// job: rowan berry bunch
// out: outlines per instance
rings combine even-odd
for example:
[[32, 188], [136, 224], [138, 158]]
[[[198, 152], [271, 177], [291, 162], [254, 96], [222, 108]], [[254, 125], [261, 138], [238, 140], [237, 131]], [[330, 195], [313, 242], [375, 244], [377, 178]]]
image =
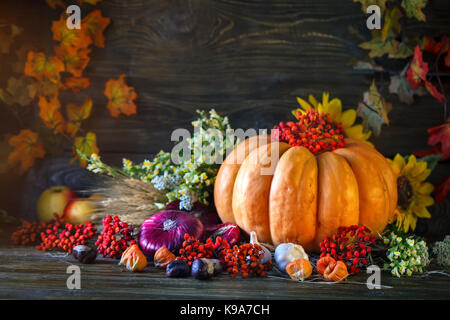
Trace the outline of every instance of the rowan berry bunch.
[[40, 236], [41, 232], [45, 231], [48, 223], [42, 222], [34, 222], [24, 221], [11, 236], [11, 241], [16, 245], [34, 245], [38, 244], [41, 240]]
[[233, 278], [240, 273], [244, 279], [245, 278], [252, 274], [263, 277], [266, 276], [266, 271], [271, 270], [272, 268], [272, 261], [262, 264], [261, 262], [264, 257], [264, 252], [259, 244], [244, 243], [246, 244], [236, 245], [231, 248], [224, 249], [221, 255], [221, 263]]
[[47, 224], [45, 231], [41, 232], [41, 243], [35, 249], [46, 251], [60, 249], [69, 253], [72, 253], [74, 247], [78, 245], [86, 245], [89, 240], [94, 236], [96, 229], [92, 222], [89, 221], [84, 224], [76, 225], [64, 222], [63, 219], [55, 214], [55, 220], [53, 220]]
[[336, 260], [343, 261], [347, 266], [351, 274], [355, 274], [359, 273], [361, 268], [368, 265], [368, 258], [372, 250], [370, 246], [375, 244], [375, 237], [367, 227], [353, 225], [355, 226], [343, 227], [339, 228], [338, 232], [339, 233], [331, 237], [325, 237], [324, 241], [320, 243], [321, 258], [322, 257], [329, 255]]
[[215, 251], [215, 245], [212, 239], [208, 238], [205, 243], [203, 243], [186, 233], [184, 236], [184, 242], [182, 243], [182, 247], [179, 251], [179, 256], [175, 259], [182, 260], [191, 266], [195, 259], [204, 258], [210, 258], [214, 257]]
[[308, 148], [311, 152], [315, 154], [322, 151], [329, 150], [335, 150], [344, 146], [344, 140], [342, 123], [334, 122], [330, 119], [328, 114], [320, 113], [316, 110], [310, 109], [304, 113], [298, 112], [297, 115], [298, 122], [295, 123], [291, 121], [285, 123], [280, 121], [279, 125], [274, 126], [274, 129], [278, 129], [278, 131], [273, 131], [273, 139], [286, 142], [293, 146], [302, 146]]
[[125, 250], [130, 246], [136, 244], [136, 242], [132, 236], [131, 231], [127, 223], [121, 221], [119, 217], [116, 214], [113, 218], [111, 215], [107, 215], [103, 220], [103, 225], [104, 229], [99, 236], [95, 244], [97, 247], [99, 253], [104, 257], [108, 257], [114, 259], [119, 259], [122, 255]]

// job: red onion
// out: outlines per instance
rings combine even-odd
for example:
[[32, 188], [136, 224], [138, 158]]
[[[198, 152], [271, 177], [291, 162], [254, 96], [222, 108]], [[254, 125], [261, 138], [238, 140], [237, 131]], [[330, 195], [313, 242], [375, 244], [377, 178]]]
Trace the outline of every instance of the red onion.
[[176, 251], [180, 249], [184, 240], [184, 235], [187, 233], [197, 239], [200, 239], [203, 233], [203, 225], [199, 219], [183, 211], [171, 210], [165, 210], [155, 214], [147, 219], [142, 225], [139, 232], [139, 245], [145, 255], [152, 258], [158, 249], [163, 246], [167, 247], [171, 251]]
[[232, 223], [223, 223], [225, 224], [220, 224], [207, 228], [205, 228], [205, 238], [213, 238], [215, 241], [215, 238], [219, 236], [223, 239], [227, 240], [228, 243], [231, 247], [239, 243], [241, 233], [239, 227], [236, 225]]
[[190, 214], [194, 216], [200, 220], [203, 224], [205, 228], [211, 227], [221, 222], [217, 213], [215, 209], [209, 206], [203, 204], [197, 201], [192, 206], [191, 210], [187, 211], [179, 209], [179, 205], [180, 201], [176, 200], [167, 205], [166, 210], [175, 210], [185, 212]]

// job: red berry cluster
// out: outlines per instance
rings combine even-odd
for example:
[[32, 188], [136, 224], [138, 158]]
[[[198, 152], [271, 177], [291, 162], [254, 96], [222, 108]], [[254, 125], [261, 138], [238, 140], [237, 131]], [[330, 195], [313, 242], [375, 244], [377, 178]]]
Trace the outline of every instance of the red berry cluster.
[[40, 250], [47, 251], [55, 249], [61, 249], [67, 252], [72, 253], [74, 247], [78, 245], [86, 245], [89, 239], [93, 237], [96, 231], [95, 226], [89, 221], [84, 224], [78, 225], [74, 225], [69, 223], [65, 223], [62, 218], [55, 215], [56, 219], [47, 224], [45, 231], [41, 232], [41, 243], [35, 249]]
[[264, 252], [259, 244], [254, 244], [246, 243], [239, 245], [234, 245], [233, 248], [228, 248], [223, 250], [221, 256], [221, 262], [232, 277], [236, 277], [240, 272], [243, 278], [247, 278], [251, 273], [262, 277], [266, 276], [266, 271], [272, 269], [272, 260], [262, 265], [261, 261], [264, 257]]
[[278, 130], [273, 132], [272, 136], [275, 140], [286, 142], [293, 146], [302, 146], [307, 148], [314, 154], [327, 150], [335, 150], [344, 146], [343, 128], [341, 123], [330, 121], [328, 114], [320, 113], [316, 110], [312, 109], [308, 109], [305, 114], [298, 112], [297, 115], [298, 122], [295, 123], [291, 121], [286, 123], [282, 122], [273, 128]]
[[203, 243], [186, 233], [184, 236], [184, 242], [182, 243], [182, 247], [179, 251], [179, 256], [175, 259], [182, 260], [191, 266], [194, 260], [200, 258], [212, 258], [215, 253], [215, 245], [212, 239], [208, 238], [205, 243]]
[[353, 226], [339, 228], [337, 235], [333, 235], [331, 238], [325, 237], [324, 241], [320, 243], [321, 257], [329, 255], [335, 259], [345, 262], [351, 274], [356, 274], [360, 272], [360, 268], [367, 266], [368, 262], [367, 259], [372, 250], [370, 246], [375, 243], [375, 237], [367, 227], [363, 226], [359, 227], [355, 225]]
[[16, 245], [34, 245], [39, 243], [41, 239], [40, 234], [47, 229], [47, 223], [43, 222], [34, 222], [24, 221], [11, 236], [11, 241]]
[[121, 222], [120, 218], [116, 214], [113, 218], [111, 215], [107, 215], [103, 220], [103, 225], [104, 229], [99, 236], [95, 244], [97, 247], [99, 253], [104, 257], [108, 257], [114, 259], [119, 259], [122, 255], [125, 250], [130, 246], [136, 244], [136, 242], [131, 235], [131, 231], [127, 223]]

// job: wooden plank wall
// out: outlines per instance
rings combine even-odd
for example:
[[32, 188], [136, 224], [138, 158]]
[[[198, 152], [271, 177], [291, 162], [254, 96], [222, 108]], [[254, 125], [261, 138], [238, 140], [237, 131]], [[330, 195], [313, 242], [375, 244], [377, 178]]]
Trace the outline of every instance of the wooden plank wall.
[[[288, 0], [282, 1], [247, 0], [105, 0], [97, 6], [112, 22], [105, 33], [106, 43], [105, 48], [95, 49], [85, 74], [94, 85], [79, 95], [62, 95], [62, 103], [81, 103], [87, 93], [95, 102], [93, 117], [86, 123], [86, 127], [97, 133], [99, 146], [105, 160], [119, 165], [121, 157], [125, 155], [139, 161], [162, 149], [171, 149], [170, 134], [175, 128], [189, 128], [197, 108], [215, 108], [220, 114], [228, 115], [234, 128], [269, 128], [282, 119], [290, 119], [290, 110], [296, 106], [296, 96], [306, 97], [310, 93], [319, 96], [325, 91], [342, 100], [345, 108], [356, 107], [372, 80], [372, 74], [354, 71], [349, 65], [350, 59], [364, 56], [366, 52], [358, 48], [358, 44], [370, 37], [360, 5], [350, 0]], [[381, 88], [393, 105], [390, 126], [384, 128], [382, 134], [373, 140], [378, 149], [388, 157], [398, 153], [407, 154], [427, 147], [427, 129], [443, 122], [443, 107], [430, 96], [418, 97], [413, 105], [401, 104], [396, 96], [387, 94], [388, 83], [378, 78]], [[0, 7], [0, 18], [23, 26], [28, 38], [40, 49], [50, 53], [54, 43], [51, 39], [50, 22], [59, 18], [60, 11], [52, 11], [43, 1], [2, 0]], [[128, 83], [136, 88], [138, 95], [138, 115], [127, 118], [113, 119], [105, 108], [106, 100], [103, 94], [105, 83], [109, 78], [116, 78], [123, 73], [127, 74]], [[413, 22], [406, 26], [409, 34], [450, 34], [450, 0], [430, 0], [426, 9], [427, 23]], [[43, 183], [39, 169], [46, 171], [51, 161], [31, 171], [26, 184], [28, 192], [36, 194], [46, 186], [60, 180], [47, 178]], [[431, 179], [436, 182], [450, 171], [448, 164], [441, 164]], [[3, 190], [11, 190], [11, 177], [0, 182]], [[442, 216], [447, 216], [448, 205], [438, 210]], [[449, 93], [448, 74], [443, 77]], [[14, 189], [17, 193], [23, 187], [21, 183]], [[85, 5], [82, 12], [89, 11], [92, 7]], [[6, 75], [0, 75], [1, 84], [6, 79]], [[58, 164], [58, 177], [63, 177]], [[32, 180], [40, 175], [41, 181]], [[28, 196], [29, 202], [36, 196]]]

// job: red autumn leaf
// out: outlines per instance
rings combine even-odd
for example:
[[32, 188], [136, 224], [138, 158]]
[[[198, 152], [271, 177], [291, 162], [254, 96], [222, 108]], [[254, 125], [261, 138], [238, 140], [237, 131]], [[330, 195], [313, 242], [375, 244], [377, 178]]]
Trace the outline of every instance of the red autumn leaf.
[[100, 47], [104, 47], [105, 40], [103, 34], [103, 33], [106, 28], [110, 23], [110, 18], [104, 17], [102, 16], [101, 11], [97, 9], [92, 11], [82, 20], [82, 24], [87, 28], [87, 33], [92, 39], [95, 46]]
[[450, 119], [448, 119], [446, 123], [442, 125], [428, 129], [429, 136], [428, 143], [429, 145], [434, 146], [438, 144], [439, 142], [441, 145], [441, 151], [444, 155], [443, 159], [441, 160], [445, 160], [450, 158]]
[[65, 70], [63, 62], [57, 57], [52, 55], [48, 60], [44, 53], [36, 53], [32, 51], [29, 51], [24, 71], [25, 75], [33, 77], [43, 83], [47, 80], [56, 84], [60, 82], [60, 72], [63, 72]]
[[88, 132], [86, 136], [87, 137], [76, 137], [75, 140], [73, 148], [74, 157], [72, 161], [79, 159], [81, 167], [86, 167], [87, 163], [87, 161], [81, 158], [80, 157], [78, 153], [79, 152], [84, 155], [88, 157], [89, 157], [93, 154], [97, 154], [99, 153], [99, 149], [97, 145], [97, 141], [96, 134], [91, 132]]
[[446, 103], [446, 99], [444, 95], [439, 92], [435, 86], [430, 83], [432, 82], [426, 81], [424, 83], [425, 87], [430, 94], [437, 99], [440, 103], [444, 104]]
[[445, 55], [445, 59], [444, 61], [446, 66], [450, 68], [450, 49], [447, 53], [446, 57]]
[[48, 100], [44, 97], [40, 96], [38, 106], [39, 104], [40, 111], [39, 115], [44, 124], [49, 128], [53, 130], [55, 134], [64, 132], [66, 128], [64, 116], [62, 114], [60, 110], [61, 106], [59, 101], [57, 97], [54, 97]]
[[133, 101], [138, 98], [134, 88], [127, 85], [125, 81], [125, 75], [123, 74], [117, 79], [111, 79], [107, 81], [106, 86], [104, 93], [107, 98], [108, 96], [108, 102], [107, 106], [112, 116], [117, 118], [122, 113], [128, 116], [136, 114], [136, 105]]
[[428, 72], [428, 63], [423, 61], [422, 52], [419, 45], [417, 45], [414, 51], [414, 55], [409, 68], [408, 67], [406, 79], [411, 85], [411, 87], [414, 91], [426, 81], [426, 76]]
[[64, 46], [78, 48], [86, 48], [93, 42], [87, 31], [87, 25], [82, 23], [80, 29], [69, 29], [66, 24], [66, 21], [68, 17], [64, 12], [60, 17], [60, 20], [53, 21], [52, 25], [53, 39], [60, 42], [61, 46]]
[[433, 192], [433, 193], [435, 196], [435, 203], [439, 203], [443, 202], [446, 198], [448, 193], [450, 190], [450, 175], [449, 175], [445, 177], [440, 184], [436, 186]]
[[422, 150], [414, 152], [413, 153], [417, 158], [421, 158], [426, 156], [429, 155], [436, 154], [440, 154], [442, 153], [441, 146], [439, 145], [435, 145], [430, 149], [426, 150]]
[[87, 48], [77, 48], [69, 46], [55, 46], [54, 49], [55, 55], [60, 58], [63, 62], [65, 66], [65, 71], [71, 73], [75, 77], [81, 77], [83, 72], [88, 64], [90, 59], [88, 54], [92, 51]]
[[30, 130], [26, 129], [27, 130], [21, 130], [19, 134], [10, 138], [8, 143], [15, 148], [10, 154], [8, 158], [8, 163], [15, 164], [20, 163], [22, 172], [27, 171], [34, 163], [35, 159], [39, 158], [43, 158], [45, 155], [45, 151], [43, 145], [38, 138], [38, 134]]
[[70, 77], [65, 79], [65, 86], [70, 89], [74, 92], [80, 92], [81, 90], [86, 88], [90, 86], [91, 84], [90, 80], [87, 78]]
[[67, 117], [68, 117], [67, 129], [67, 133], [73, 137], [75, 136], [79, 129], [82, 121], [87, 119], [90, 115], [92, 110], [93, 103], [91, 99], [87, 97], [84, 103], [80, 106], [73, 104], [68, 104], [66, 108]]

